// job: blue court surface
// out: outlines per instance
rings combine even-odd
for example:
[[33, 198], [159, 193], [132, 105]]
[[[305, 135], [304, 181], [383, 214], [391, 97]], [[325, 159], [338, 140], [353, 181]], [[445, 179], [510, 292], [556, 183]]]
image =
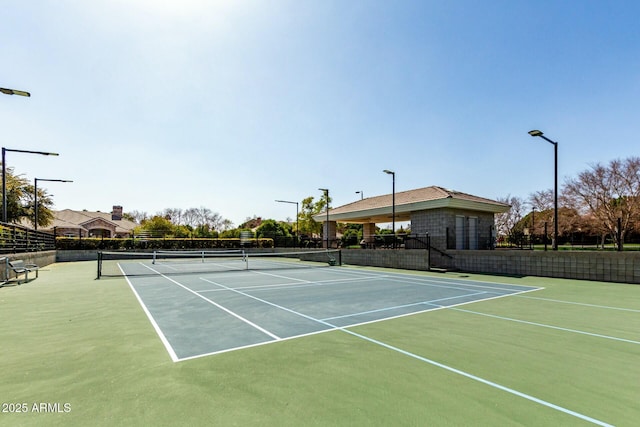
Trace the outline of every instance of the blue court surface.
[[343, 266], [316, 268], [293, 268], [220, 271], [173, 275], [163, 273], [158, 265], [145, 265], [154, 275], [128, 276], [127, 280], [172, 358], [176, 362], [353, 326], [489, 299], [533, 291], [539, 288], [456, 279], [448, 279], [409, 273], [388, 272]]

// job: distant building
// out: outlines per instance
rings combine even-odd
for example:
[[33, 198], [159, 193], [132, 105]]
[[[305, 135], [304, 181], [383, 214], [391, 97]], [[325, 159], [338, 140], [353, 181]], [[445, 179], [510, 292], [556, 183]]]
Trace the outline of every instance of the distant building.
[[328, 219], [326, 211], [314, 216], [314, 220], [323, 223], [324, 234], [328, 231], [330, 241], [336, 241], [336, 222], [363, 224], [363, 238], [367, 244], [373, 242], [376, 231], [376, 223], [385, 223], [409, 221], [412, 235], [429, 234], [431, 245], [439, 249], [492, 249], [495, 236], [495, 215], [509, 210], [510, 206], [504, 203], [437, 186], [423, 188], [366, 198], [341, 206], [329, 208]]
[[133, 230], [138, 224], [123, 218], [122, 210], [122, 206], [114, 206], [112, 212], [93, 212], [84, 210], [80, 211], [67, 209], [59, 211], [52, 211], [54, 218], [53, 222], [46, 227], [41, 229], [42, 231], [55, 232], [57, 236], [80, 237], [128, 238], [133, 234]]

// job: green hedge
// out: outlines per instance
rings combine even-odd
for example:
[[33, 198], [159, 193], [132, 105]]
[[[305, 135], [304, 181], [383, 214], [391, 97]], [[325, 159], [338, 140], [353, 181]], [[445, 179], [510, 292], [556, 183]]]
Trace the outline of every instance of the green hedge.
[[100, 250], [152, 250], [156, 249], [175, 250], [216, 249], [229, 249], [245, 247], [273, 248], [273, 239], [267, 238], [252, 239], [248, 242], [243, 238], [244, 246], [239, 238], [219, 238], [214, 239], [202, 238], [194, 239], [186, 238], [182, 239], [178, 238], [156, 238], [137, 239], [93, 238], [80, 238], [58, 237], [56, 240], [56, 249], [61, 250], [89, 250], [93, 249]]

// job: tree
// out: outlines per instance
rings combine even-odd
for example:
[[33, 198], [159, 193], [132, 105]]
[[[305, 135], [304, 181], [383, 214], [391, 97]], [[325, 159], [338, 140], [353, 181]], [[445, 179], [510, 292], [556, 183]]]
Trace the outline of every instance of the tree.
[[[34, 199], [35, 187], [23, 175], [15, 175], [12, 167], [5, 169], [6, 183], [7, 222], [18, 223], [25, 219], [34, 225], [35, 219], [35, 210]], [[53, 202], [50, 195], [44, 189], [38, 188], [38, 225], [43, 227], [49, 225], [53, 219], [53, 213], [51, 209]]]
[[183, 224], [191, 227], [194, 228], [197, 226], [198, 214], [197, 209], [193, 208], [189, 208], [184, 211], [182, 218]]
[[[45, 227], [52, 223], [54, 218], [54, 215], [51, 209], [53, 205], [53, 201], [50, 195], [42, 188], [38, 188], [37, 193], [38, 215], [37, 222], [38, 220], [38, 227]], [[27, 212], [29, 216], [29, 220], [35, 227], [35, 205], [36, 201], [34, 197], [35, 193], [35, 186], [31, 185], [27, 185], [25, 188], [26, 191], [25, 196], [26, 203], [28, 207]]]
[[173, 223], [165, 217], [160, 215], [156, 215], [149, 219], [142, 221], [141, 226], [136, 228], [136, 234], [144, 233], [149, 235], [152, 237], [158, 237], [173, 236], [175, 233], [175, 227]]
[[144, 221], [150, 218], [149, 214], [147, 212], [143, 212], [135, 210], [127, 214], [123, 215], [123, 217], [124, 217], [131, 220], [136, 223], [140, 224]]
[[528, 202], [532, 207], [541, 212], [554, 209], [554, 194], [552, 188], [547, 190], [539, 191], [530, 194]]
[[174, 224], [179, 225], [183, 224], [182, 220], [183, 210], [180, 208], [167, 208], [162, 212], [162, 216], [167, 217], [171, 220]]
[[603, 234], [609, 234], [615, 243], [621, 246], [625, 235], [634, 228], [634, 224], [640, 219], [640, 157], [631, 157], [624, 160], [612, 160], [607, 166], [599, 163], [592, 165], [590, 170], [586, 170], [580, 173], [577, 178], [567, 180], [564, 191], [582, 215], [589, 214], [597, 221], [597, 226]]
[[278, 222], [272, 219], [268, 219], [262, 221], [261, 225], [256, 229], [256, 234], [258, 238], [271, 238], [275, 239], [278, 237], [291, 237], [291, 227], [287, 224], [282, 222]]
[[342, 234], [342, 242], [344, 246], [351, 245], [357, 245], [362, 240], [363, 228], [363, 224], [351, 223], [337, 223], [337, 231]]
[[522, 224], [523, 212], [525, 203], [521, 198], [514, 196], [507, 195], [506, 197], [498, 198], [497, 201], [512, 206], [507, 212], [496, 214], [495, 219], [496, 228], [498, 236], [505, 236], [512, 242], [517, 242], [522, 236], [524, 232]]
[[[299, 222], [299, 226], [301, 235], [316, 236], [321, 234], [322, 225], [313, 219], [313, 217], [323, 211], [327, 205], [326, 196], [314, 203], [314, 198], [311, 196], [302, 200], [301, 209], [298, 216]], [[329, 197], [329, 202], [332, 200]]]
[[220, 224], [220, 231], [224, 232], [225, 231], [231, 230], [233, 227], [233, 223], [231, 220], [227, 219], [222, 219], [221, 223]]

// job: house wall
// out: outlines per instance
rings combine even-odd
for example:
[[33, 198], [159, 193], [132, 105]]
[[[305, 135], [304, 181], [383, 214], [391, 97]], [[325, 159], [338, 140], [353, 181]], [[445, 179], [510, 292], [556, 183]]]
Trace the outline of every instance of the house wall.
[[[462, 249], [469, 249], [472, 242], [469, 235], [469, 228], [470, 218], [477, 218], [477, 225], [476, 232], [478, 249], [486, 249], [490, 248], [493, 242], [493, 238], [492, 234], [495, 226], [493, 213], [465, 210], [443, 208], [416, 212], [412, 212], [411, 217], [411, 232], [415, 234], [423, 234], [428, 233], [430, 237], [431, 245], [442, 250], [456, 248], [456, 233], [461, 233]], [[456, 224], [456, 217], [463, 217], [463, 228], [461, 231]]]
[[[71, 236], [72, 237], [79, 237], [79, 234], [81, 234], [80, 238], [81, 237], [87, 237], [87, 233], [86, 230], [84, 230], [76, 228], [71, 228], [57, 227], [56, 226], [55, 231], [56, 236], [61, 237]], [[52, 232], [55, 230], [46, 230]]]

